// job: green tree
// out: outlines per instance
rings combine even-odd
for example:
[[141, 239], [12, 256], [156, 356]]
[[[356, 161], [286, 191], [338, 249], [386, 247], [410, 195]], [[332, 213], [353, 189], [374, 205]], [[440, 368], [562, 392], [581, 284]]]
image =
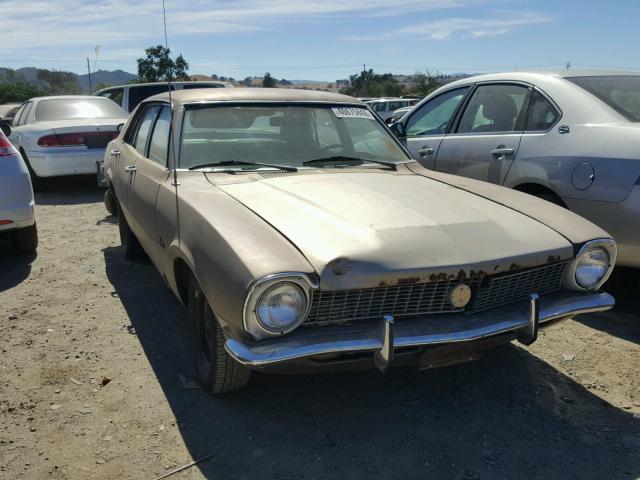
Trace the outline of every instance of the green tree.
[[188, 79], [187, 73], [189, 66], [185, 59], [180, 55], [174, 60], [170, 58], [171, 50], [161, 45], [156, 46], [145, 49], [146, 57], [142, 57], [137, 60], [138, 68], [138, 76], [142, 81], [153, 82], [159, 81], [182, 80]]
[[350, 85], [341, 89], [341, 93], [358, 97], [363, 96], [379, 97], [390, 96], [390, 97], [403, 95], [405, 87], [390, 73], [384, 74], [375, 74], [371, 68], [367, 71], [363, 71], [359, 74], [350, 76]]
[[245, 86], [250, 87], [252, 84], [253, 78], [249, 76], [248, 76], [240, 83], [244, 83]]
[[36, 76], [38, 81], [51, 95], [80, 94], [80, 89], [77, 75], [70, 72], [42, 69], [37, 69]]
[[264, 74], [262, 81], [262, 86], [265, 88], [275, 88], [277, 84], [277, 80], [271, 76], [272, 75], [268, 72]]
[[415, 85], [412, 89], [412, 93], [423, 96], [427, 96], [428, 95], [438, 88], [443, 85], [442, 76], [436, 72], [433, 72], [428, 70], [424, 73], [418, 71], [414, 76], [415, 81]]
[[0, 104], [16, 102], [23, 102], [31, 98], [41, 96], [45, 96], [49, 94], [49, 92], [39, 87], [24, 81], [19, 81], [12, 83], [0, 83]]

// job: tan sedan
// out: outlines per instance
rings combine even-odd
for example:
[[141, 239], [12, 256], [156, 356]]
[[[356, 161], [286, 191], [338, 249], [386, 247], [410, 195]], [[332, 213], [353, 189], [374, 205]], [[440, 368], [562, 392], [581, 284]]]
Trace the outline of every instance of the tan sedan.
[[106, 178], [118, 208], [120, 231], [126, 255], [132, 259], [147, 254], [188, 311], [193, 334], [197, 379], [211, 393], [225, 392], [245, 386], [252, 370], [293, 371], [377, 367], [384, 371], [396, 364], [426, 368], [474, 359], [485, 349], [517, 339], [528, 345], [536, 339], [538, 328], [581, 313], [607, 310], [613, 306], [614, 298], [598, 290], [611, 273], [617, 246], [606, 232], [574, 214], [536, 198], [498, 186], [426, 170], [415, 161], [377, 117], [365, 105], [349, 97], [328, 93], [272, 89], [187, 90], [153, 97], [142, 102], [109, 148], [105, 163]]

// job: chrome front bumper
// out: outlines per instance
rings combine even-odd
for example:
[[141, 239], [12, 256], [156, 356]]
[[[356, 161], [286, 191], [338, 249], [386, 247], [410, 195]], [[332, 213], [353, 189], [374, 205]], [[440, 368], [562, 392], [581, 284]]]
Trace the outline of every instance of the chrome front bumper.
[[615, 300], [611, 295], [601, 292], [579, 293], [562, 292], [548, 295], [540, 300], [533, 294], [529, 301], [468, 315], [460, 314], [428, 315], [417, 319], [401, 318], [395, 320], [387, 315], [377, 324], [367, 324], [300, 328], [291, 334], [270, 340], [247, 344], [234, 339], [228, 339], [225, 344], [226, 351], [239, 363], [257, 369], [320, 355], [372, 352], [377, 367], [384, 371], [393, 363], [395, 350], [404, 348], [470, 342], [511, 332], [517, 335], [518, 340], [527, 345], [535, 341], [539, 324], [569, 318], [580, 314], [607, 311], [615, 305]]

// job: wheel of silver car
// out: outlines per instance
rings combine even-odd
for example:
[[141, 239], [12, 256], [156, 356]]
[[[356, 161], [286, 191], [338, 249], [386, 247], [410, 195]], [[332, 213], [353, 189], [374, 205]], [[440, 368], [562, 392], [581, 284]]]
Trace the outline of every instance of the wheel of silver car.
[[547, 193], [543, 193], [539, 193], [533, 194], [537, 197], [546, 201], [554, 204], [564, 208], [568, 208], [567, 207], [560, 197], [551, 192]]
[[146, 254], [143, 249], [138, 240], [131, 230], [123, 212], [119, 205], [117, 206], [119, 232], [121, 243], [124, 248], [125, 256], [128, 260], [138, 260], [146, 258]]
[[32, 253], [36, 251], [38, 244], [38, 236], [36, 224], [34, 222], [34, 225], [14, 231], [12, 234], [12, 242], [16, 250], [23, 253]]
[[197, 380], [206, 391], [213, 394], [235, 391], [245, 386], [250, 379], [251, 371], [230, 357], [224, 347], [225, 337], [197, 281], [192, 277], [190, 281], [189, 290], [188, 312], [190, 326], [192, 331], [194, 362]]
[[106, 210], [112, 215], [117, 215], [118, 211], [117, 201], [113, 193], [109, 187], [105, 192], [104, 198], [104, 202]]

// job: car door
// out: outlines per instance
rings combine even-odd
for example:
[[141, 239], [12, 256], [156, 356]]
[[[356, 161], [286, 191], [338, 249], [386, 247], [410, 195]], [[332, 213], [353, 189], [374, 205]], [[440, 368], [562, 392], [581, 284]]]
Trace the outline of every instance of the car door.
[[412, 156], [427, 168], [434, 168], [435, 160], [440, 144], [452, 122], [470, 87], [466, 86], [447, 91], [430, 99], [425, 103], [414, 109], [404, 121], [404, 129], [406, 137], [406, 145]]
[[[159, 187], [170, 177], [167, 163], [171, 116], [171, 111], [168, 105], [151, 105], [148, 109], [149, 114], [145, 116], [143, 121], [153, 117], [153, 122], [147, 140], [145, 149], [136, 156], [132, 178], [129, 201], [131, 216], [135, 219], [136, 227], [134, 231], [145, 250], [154, 262], [158, 264], [158, 257], [164, 245], [163, 239], [158, 236], [156, 220], [156, 205]], [[154, 109], [157, 114], [153, 115]]]
[[444, 138], [436, 155], [435, 170], [460, 175], [502, 185], [517, 154], [523, 132], [530, 89], [527, 85], [510, 83], [478, 84], [470, 97], [452, 132]]

